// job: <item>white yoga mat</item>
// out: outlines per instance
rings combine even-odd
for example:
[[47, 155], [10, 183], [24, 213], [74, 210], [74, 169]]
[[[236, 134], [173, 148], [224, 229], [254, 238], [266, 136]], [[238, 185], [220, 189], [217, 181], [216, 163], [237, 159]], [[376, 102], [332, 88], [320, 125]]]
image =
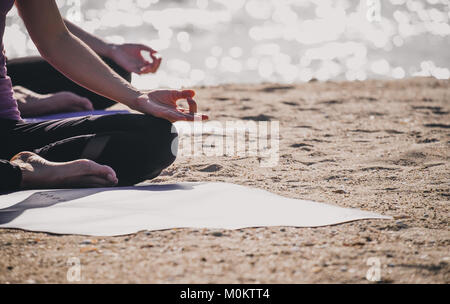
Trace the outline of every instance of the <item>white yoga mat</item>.
[[390, 219], [390, 217], [356, 209], [343, 208], [327, 204], [282, 197], [263, 190], [226, 183], [179, 183], [164, 185], [151, 185], [117, 188], [101, 188], [58, 190], [33, 190], [17, 192], [0, 196], [0, 228], [17, 228], [33, 231], [49, 232], [59, 234], [74, 234], [98, 236], [109, 236], [130, 234], [143, 230], [158, 230], [174, 228], [211, 228], [234, 229], [249, 227], [278, 226], [313, 227], [337, 224], [362, 219]]

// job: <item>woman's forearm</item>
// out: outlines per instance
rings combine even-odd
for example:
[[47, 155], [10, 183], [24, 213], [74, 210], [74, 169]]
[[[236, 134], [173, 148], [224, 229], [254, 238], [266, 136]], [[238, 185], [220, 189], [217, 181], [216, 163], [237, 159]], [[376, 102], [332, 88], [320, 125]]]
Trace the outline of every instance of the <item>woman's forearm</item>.
[[89, 48], [86, 44], [72, 34], [68, 32], [60, 36], [54, 46], [41, 51], [41, 55], [51, 64], [57, 69], [73, 81], [84, 87], [97, 93], [98, 94], [124, 104], [134, 109], [137, 98], [143, 94], [135, 88], [104, 63], [93, 50]]
[[85, 31], [81, 28], [69, 21], [64, 18], [64, 22], [71, 33], [73, 34], [81, 40], [86, 44], [93, 50], [98, 54], [102, 56], [109, 57], [111, 56], [112, 44], [109, 44], [101, 39]]
[[105, 64], [93, 50], [68, 30], [60, 14], [57, 6], [54, 0], [16, 0], [15, 2], [19, 12], [29, 33], [31, 38], [37, 47], [41, 55], [52, 65], [71, 80], [88, 89], [108, 98], [124, 104], [134, 109], [137, 102], [137, 98], [142, 94], [130, 84]]

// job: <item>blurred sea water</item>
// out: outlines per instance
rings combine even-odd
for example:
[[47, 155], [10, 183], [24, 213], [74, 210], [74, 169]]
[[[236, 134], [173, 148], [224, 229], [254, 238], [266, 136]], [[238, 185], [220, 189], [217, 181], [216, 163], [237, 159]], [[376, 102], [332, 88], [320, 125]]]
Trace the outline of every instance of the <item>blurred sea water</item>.
[[[157, 74], [133, 76], [133, 82], [137, 87], [151, 89], [161, 87], [173, 88], [230, 83], [278, 82], [283, 83], [306, 82], [312, 79], [325, 80], [363, 80], [373, 78], [386, 78], [397, 79], [419, 75], [446, 79], [450, 78], [450, 0], [159, 0], [107, 0], [103, 1], [57, 0], [63, 16], [90, 32], [99, 36], [110, 42], [137, 42], [146, 44], [159, 51], [163, 57], [163, 63]], [[8, 16], [4, 40], [7, 57], [12, 58], [38, 54], [14, 8]]]

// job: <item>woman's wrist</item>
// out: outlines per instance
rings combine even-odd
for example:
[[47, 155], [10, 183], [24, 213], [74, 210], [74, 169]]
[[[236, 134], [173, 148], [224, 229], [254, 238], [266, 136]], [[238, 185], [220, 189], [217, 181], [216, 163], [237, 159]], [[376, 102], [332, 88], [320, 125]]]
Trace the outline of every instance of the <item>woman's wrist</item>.
[[110, 59], [114, 60], [114, 54], [116, 51], [118, 47], [118, 44], [110, 43], [106, 43], [105, 41], [105, 45], [103, 48], [104, 50], [101, 55]]
[[137, 90], [136, 93], [136, 94], [132, 102], [129, 106], [132, 109], [145, 114], [147, 112], [145, 111], [146, 105], [149, 101], [148, 93], [146, 92]]

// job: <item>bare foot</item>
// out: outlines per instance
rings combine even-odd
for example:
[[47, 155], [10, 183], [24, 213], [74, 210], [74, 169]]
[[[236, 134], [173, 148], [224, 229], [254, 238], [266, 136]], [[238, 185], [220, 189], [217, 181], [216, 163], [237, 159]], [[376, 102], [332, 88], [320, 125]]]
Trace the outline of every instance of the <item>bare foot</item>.
[[69, 112], [88, 111], [92, 111], [93, 107], [90, 101], [86, 98], [82, 97], [70, 92], [61, 92], [50, 94], [39, 94], [20, 86], [14, 86], [14, 96], [18, 103], [18, 107], [22, 117], [33, 117], [57, 113]]
[[51, 162], [46, 160], [34, 153], [28, 152], [20, 152], [11, 159], [11, 162], [19, 166], [22, 172], [21, 189], [32, 188], [65, 188], [88, 187], [106, 187], [116, 185], [118, 181], [114, 170], [108, 166], [101, 165], [89, 160], [83, 159], [66, 162]]

